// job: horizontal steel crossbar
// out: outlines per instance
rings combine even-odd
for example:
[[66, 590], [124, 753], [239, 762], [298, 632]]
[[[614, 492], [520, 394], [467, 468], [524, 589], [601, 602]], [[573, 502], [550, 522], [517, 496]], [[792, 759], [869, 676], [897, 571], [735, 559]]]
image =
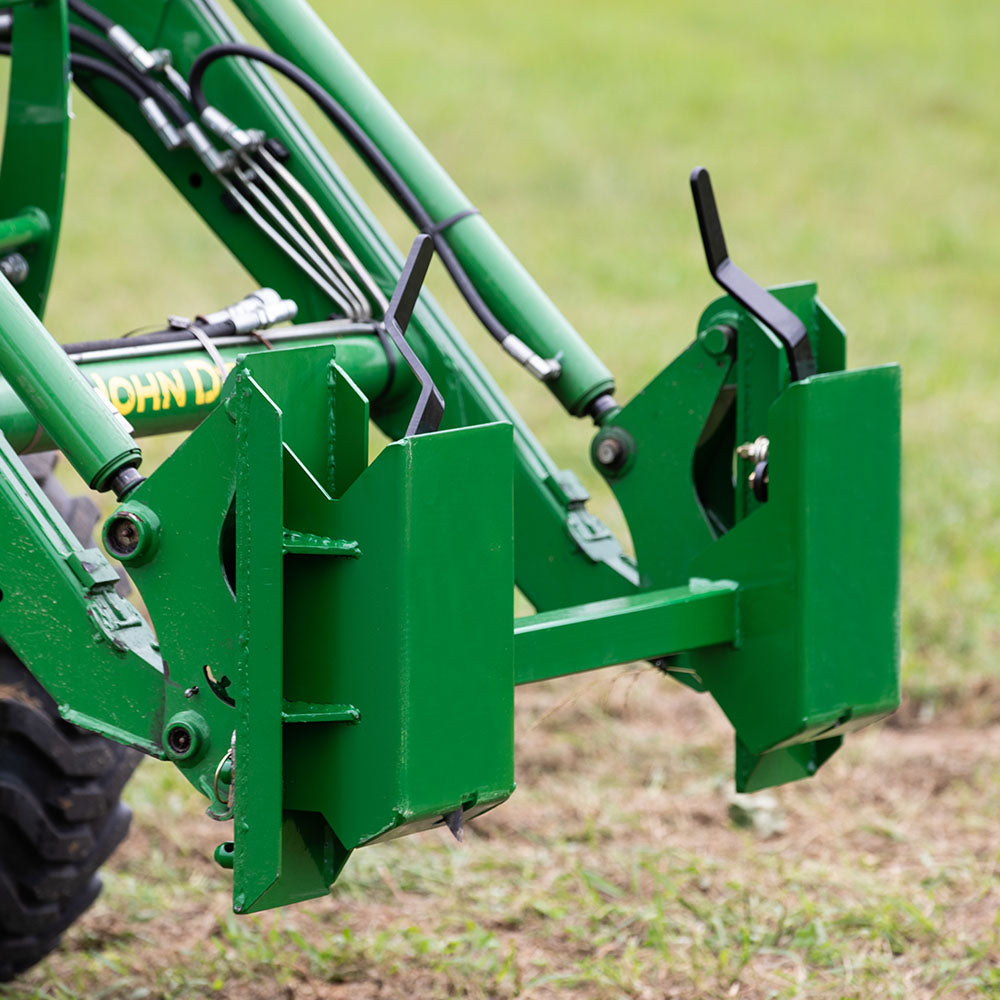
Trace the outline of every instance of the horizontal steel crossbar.
[[733, 641], [736, 637], [736, 583], [729, 581], [694, 581], [688, 586], [670, 588], [591, 603], [515, 619], [514, 637], [515, 684], [525, 684], [635, 660], [654, 658], [678, 652]]

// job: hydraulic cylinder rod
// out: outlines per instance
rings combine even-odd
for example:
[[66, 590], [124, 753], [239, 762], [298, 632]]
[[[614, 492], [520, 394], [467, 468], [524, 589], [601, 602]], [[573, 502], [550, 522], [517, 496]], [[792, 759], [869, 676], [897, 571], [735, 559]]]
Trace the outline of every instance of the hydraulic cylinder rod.
[[[273, 50], [293, 61], [326, 89], [355, 119], [386, 156], [438, 225], [473, 208], [472, 204], [304, 0], [237, 0], [237, 4]], [[546, 384], [572, 415], [583, 415], [597, 398], [614, 390], [612, 374], [526, 271], [481, 215], [472, 213], [447, 226], [442, 233], [490, 309], [504, 325], [543, 358], [558, 357], [562, 369], [560, 377]]]
[[132, 439], [129, 425], [94, 389], [76, 368], [7, 279], [0, 274], [0, 373], [10, 384], [34, 419], [47, 430], [52, 440], [92, 489], [101, 491], [113, 489], [121, 496], [126, 479], [137, 480], [137, 474], [127, 475], [126, 470], [133, 470], [141, 462], [141, 452]]

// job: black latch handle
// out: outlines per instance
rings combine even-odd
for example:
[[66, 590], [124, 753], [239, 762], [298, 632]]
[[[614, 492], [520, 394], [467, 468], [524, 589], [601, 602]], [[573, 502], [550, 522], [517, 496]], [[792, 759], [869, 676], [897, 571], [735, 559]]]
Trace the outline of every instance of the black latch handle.
[[439, 430], [444, 413], [444, 400], [430, 374], [405, 339], [405, 332], [413, 312], [434, 251], [433, 240], [429, 235], [418, 235], [413, 244], [385, 314], [384, 329], [414, 374], [420, 386], [419, 396], [405, 434], [411, 436]]
[[758, 284], [730, 260], [708, 170], [697, 166], [691, 173], [690, 182], [701, 235], [710, 272], [715, 280], [728, 294], [772, 331], [785, 346], [792, 380], [796, 381], [816, 373], [817, 367], [805, 326], [799, 318], [773, 295]]

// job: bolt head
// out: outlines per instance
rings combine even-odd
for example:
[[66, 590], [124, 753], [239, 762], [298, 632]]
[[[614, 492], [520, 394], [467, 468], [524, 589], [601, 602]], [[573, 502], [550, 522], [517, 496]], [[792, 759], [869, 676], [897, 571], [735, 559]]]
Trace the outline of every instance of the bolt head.
[[179, 713], [169, 720], [163, 731], [163, 741], [168, 757], [181, 766], [186, 767], [197, 763], [204, 755], [211, 741], [211, 730], [206, 720], [198, 713], [188, 709]]
[[133, 565], [140, 565], [149, 561], [154, 557], [159, 545], [160, 531], [160, 522], [155, 512], [141, 503], [126, 501], [106, 522], [103, 534], [105, 545], [110, 554], [121, 561]]
[[120, 516], [114, 519], [108, 529], [107, 538], [110, 547], [115, 555], [129, 555], [137, 550], [140, 539], [140, 535], [138, 527], [132, 519], [124, 516]]
[[710, 356], [719, 357], [728, 351], [735, 335], [735, 330], [727, 324], [717, 324], [700, 332], [698, 338], [702, 347]]
[[3, 256], [0, 260], [0, 272], [14, 285], [22, 284], [27, 279], [29, 272], [29, 265], [27, 259], [21, 254], [16, 252]]
[[632, 466], [635, 453], [635, 444], [630, 434], [625, 429], [615, 426], [602, 428], [592, 441], [590, 453], [592, 462], [608, 480], [615, 479], [626, 474]]
[[609, 468], [614, 468], [623, 458], [625, 449], [623, 443], [615, 437], [607, 437], [600, 441], [596, 447], [595, 454], [597, 461], [602, 467]]
[[191, 733], [186, 727], [178, 725], [173, 727], [168, 731], [167, 738], [167, 742], [171, 751], [178, 755], [186, 755], [191, 748], [193, 742]]

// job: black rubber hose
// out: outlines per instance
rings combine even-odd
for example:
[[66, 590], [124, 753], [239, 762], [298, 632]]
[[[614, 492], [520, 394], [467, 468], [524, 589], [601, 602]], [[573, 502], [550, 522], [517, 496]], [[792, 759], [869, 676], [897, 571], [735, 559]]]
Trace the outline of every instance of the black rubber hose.
[[432, 237], [435, 248], [449, 274], [471, 309], [490, 334], [500, 343], [512, 335], [490, 310], [425, 208], [381, 150], [340, 103], [307, 74], [290, 61], [272, 52], [239, 43], [227, 43], [210, 47], [198, 55], [191, 67], [188, 80], [194, 109], [200, 115], [208, 105], [203, 89], [203, 78], [207, 67], [220, 58], [238, 56], [262, 63], [279, 72], [298, 86], [314, 101], [390, 192], [418, 228]]
[[[69, 29], [70, 40], [88, 47], [110, 61], [109, 72], [98, 66], [97, 61], [80, 53], [72, 52], [70, 57], [72, 66], [105, 76], [129, 92], [138, 101], [150, 96], [182, 127], [192, 121], [192, 117], [177, 98], [157, 80], [150, 79], [134, 69], [122, 52], [104, 38], [78, 25], [70, 24]], [[0, 43], [0, 55], [10, 55], [10, 40]], [[124, 83], [127, 78], [133, 85]]]
[[[94, 341], [61, 344], [66, 354], [84, 354], [113, 349], [150, 346], [189, 340], [193, 349], [197, 348], [201, 341], [187, 328], [173, 327], [144, 334]], [[236, 336], [235, 325], [229, 320], [211, 324], [197, 324], [199, 331], [209, 338]]]
[[107, 63], [101, 60], [79, 53], [70, 53], [70, 60], [71, 68], [102, 76], [115, 83], [129, 94], [137, 103], [148, 96], [145, 90], [131, 75], [126, 73], [118, 67]]
[[[197, 349], [201, 342], [186, 328], [173, 327], [142, 334], [128, 335], [100, 340], [60, 344], [67, 355], [85, 355], [103, 351], [163, 346], [164, 344], [189, 343], [192, 349]], [[229, 320], [214, 324], [198, 325], [199, 330], [210, 339], [236, 337], [245, 338], [247, 344], [260, 343], [253, 333], [237, 333]], [[376, 324], [361, 323], [353, 325], [342, 333], [329, 333], [324, 336], [341, 336], [370, 335], [376, 333]]]
[[188, 81], [191, 92], [191, 101], [199, 116], [209, 105], [203, 89], [203, 76], [209, 65], [221, 58], [239, 56], [262, 63], [281, 73], [303, 90], [322, 110], [396, 198], [412, 220], [423, 229], [433, 226], [432, 219], [395, 169], [380, 150], [344, 108], [332, 96], [296, 65], [272, 52], [240, 43], [226, 43], [210, 47], [200, 53], [191, 66]]
[[[100, 60], [77, 53], [71, 53], [70, 58], [71, 68], [80, 70], [102, 76], [122, 89], [138, 103], [148, 96], [141, 86], [129, 75], [123, 72], [116, 67]], [[0, 43], [0, 56], [9, 56], [11, 52], [11, 43]]]
[[69, 8], [80, 17], [93, 25], [105, 34], [114, 26], [115, 22], [109, 17], [81, 0], [69, 0]]
[[112, 62], [117, 68], [126, 73], [141, 86], [145, 93], [142, 95], [151, 97], [169, 114], [176, 124], [182, 127], [191, 121], [192, 117], [177, 98], [160, 82], [144, 75], [135, 70], [121, 51], [103, 37], [95, 34], [78, 25], [70, 24], [69, 33], [71, 41], [88, 47]]

